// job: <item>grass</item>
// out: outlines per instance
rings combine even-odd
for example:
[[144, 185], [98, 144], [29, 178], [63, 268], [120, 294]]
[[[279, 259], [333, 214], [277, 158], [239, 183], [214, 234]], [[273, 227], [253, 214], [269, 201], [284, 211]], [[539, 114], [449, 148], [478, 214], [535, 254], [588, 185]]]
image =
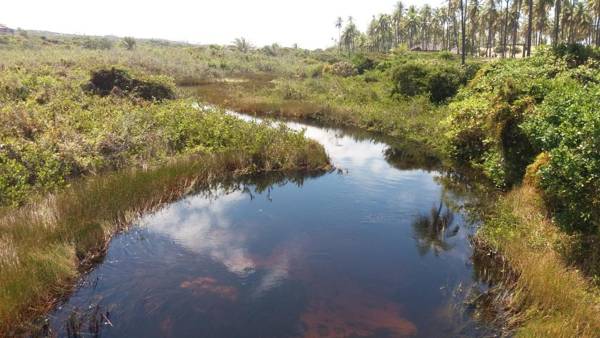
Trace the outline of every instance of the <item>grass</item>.
[[509, 319], [517, 337], [598, 337], [600, 330], [600, 293], [578, 268], [569, 265], [563, 254], [563, 248], [574, 240], [555, 225], [548, 216], [538, 191], [530, 186], [524, 185], [515, 189], [500, 199], [495, 212], [477, 234], [477, 240], [502, 258], [512, 272], [504, 272], [504, 280], [498, 285], [511, 291], [496, 300], [501, 301], [510, 313]]

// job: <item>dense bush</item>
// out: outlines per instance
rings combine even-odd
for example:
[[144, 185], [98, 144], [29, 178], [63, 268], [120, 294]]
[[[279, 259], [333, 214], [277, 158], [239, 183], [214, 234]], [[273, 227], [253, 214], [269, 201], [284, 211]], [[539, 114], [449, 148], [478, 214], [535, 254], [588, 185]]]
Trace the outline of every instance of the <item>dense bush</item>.
[[396, 67], [392, 72], [392, 78], [394, 82], [394, 87], [393, 92], [399, 94], [407, 96], [415, 96], [426, 92], [427, 84], [428, 67], [421, 63], [417, 62], [409, 62]]
[[358, 53], [360, 54], [355, 54], [352, 58], [352, 63], [356, 69], [359, 75], [360, 74], [364, 74], [366, 71], [374, 69], [378, 64], [378, 63], [375, 59], [364, 54]]
[[96, 72], [94, 88], [106, 94], [116, 91], [129, 91], [132, 95], [90, 95], [80, 87], [88, 80], [89, 70], [78, 65], [60, 69], [42, 66], [23, 69], [14, 67], [0, 73], [0, 167], [0, 205], [17, 204], [26, 200], [32, 192], [47, 191], [64, 185], [69, 178], [160, 161], [181, 154], [238, 151], [248, 154], [261, 169], [292, 169], [295, 165], [309, 167], [325, 158], [322, 149], [304, 138], [301, 134], [257, 124], [244, 122], [221, 112], [199, 108], [190, 100], [141, 100], [137, 97], [157, 97], [156, 87], [148, 85], [148, 79], [167, 84], [173, 80], [137, 73], [133, 79], [128, 73], [114, 69]]
[[496, 62], [483, 68], [469, 85], [459, 93], [456, 100], [449, 106], [450, 114], [447, 124], [448, 153], [456, 159], [467, 162], [480, 169], [500, 187], [504, 187], [521, 182], [527, 168], [541, 152], [545, 154], [528, 169], [528, 184], [533, 182], [541, 189], [550, 209], [554, 211], [561, 225], [569, 229], [598, 231], [600, 219], [600, 109], [600, 68], [593, 56], [593, 50], [587, 48], [563, 47], [559, 53], [545, 48], [529, 59]]
[[553, 47], [553, 52], [557, 57], [562, 58], [569, 64], [572, 66], [576, 66], [581, 65], [588, 61], [591, 58], [596, 60], [600, 59], [600, 50], [591, 46], [586, 46], [579, 44], [561, 44]]
[[537, 148], [548, 153], [549, 159], [547, 165], [541, 167], [538, 172], [539, 183], [549, 204], [563, 224], [577, 230], [600, 230], [600, 105], [600, 85], [585, 86], [573, 80], [557, 81], [555, 89], [550, 92], [531, 118], [526, 121], [523, 126]]
[[466, 71], [467, 69], [454, 64], [434, 62], [410, 61], [396, 66], [392, 71], [392, 78], [394, 82], [393, 93], [407, 96], [426, 95], [430, 97], [433, 103], [440, 103], [455, 95], [460, 87], [466, 82], [471, 73]]

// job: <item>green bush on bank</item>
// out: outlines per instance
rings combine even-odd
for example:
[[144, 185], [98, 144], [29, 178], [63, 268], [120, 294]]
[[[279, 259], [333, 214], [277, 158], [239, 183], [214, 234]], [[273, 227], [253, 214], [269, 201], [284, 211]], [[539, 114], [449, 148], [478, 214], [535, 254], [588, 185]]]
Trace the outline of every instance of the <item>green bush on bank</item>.
[[455, 95], [460, 87], [464, 85], [473, 76], [476, 65], [469, 67], [463, 67], [456, 63], [441, 61], [446, 59], [439, 60], [435, 60], [421, 61], [413, 60], [402, 63], [394, 67], [391, 72], [393, 84], [393, 94], [397, 94], [405, 96], [428, 95], [433, 103], [441, 103]]
[[547, 164], [540, 166], [536, 176], [547, 203], [564, 228], [598, 232], [600, 218], [599, 209], [600, 183], [600, 110], [597, 104], [600, 100], [600, 68], [593, 52], [589, 48], [559, 47], [555, 50], [544, 49], [530, 59], [495, 62], [483, 68], [469, 85], [459, 93], [455, 101], [449, 105], [450, 115], [446, 123], [447, 151], [451, 156], [479, 168], [500, 187], [506, 187], [520, 182], [527, 168], [539, 153], [546, 152], [549, 158]]

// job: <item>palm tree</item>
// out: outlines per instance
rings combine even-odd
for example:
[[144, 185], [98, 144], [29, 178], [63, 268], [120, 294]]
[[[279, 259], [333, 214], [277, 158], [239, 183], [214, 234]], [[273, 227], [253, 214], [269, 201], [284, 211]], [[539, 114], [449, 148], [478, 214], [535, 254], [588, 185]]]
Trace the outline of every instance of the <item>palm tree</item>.
[[433, 46], [433, 49], [438, 50], [438, 47], [440, 47], [440, 41], [443, 47], [444, 35], [444, 29], [446, 21], [445, 7], [439, 7], [441, 8], [434, 9], [432, 19], [431, 28], [433, 40], [432, 42]]
[[533, 19], [533, 0], [527, 0], [528, 2], [528, 19], [527, 34], [526, 49], [524, 49], [524, 52], [526, 56], [530, 56], [531, 54], [532, 33]]
[[471, 55], [479, 55], [479, 42], [477, 38], [479, 30], [480, 18], [480, 4], [479, 0], [471, 0], [470, 10], [468, 14], [469, 20], [469, 39], [470, 41], [469, 46], [471, 50]]
[[377, 22], [377, 35], [379, 36], [380, 46], [380, 51], [388, 51], [392, 49], [393, 43], [394, 35], [393, 37], [393, 32], [392, 19], [390, 15], [386, 14], [381, 14]]
[[548, 24], [548, 17], [550, 8], [553, 6], [554, 0], [536, 0], [533, 4], [533, 16], [536, 38], [534, 39], [536, 45], [543, 44], [545, 40], [544, 35], [545, 30]]
[[354, 52], [356, 39], [360, 34], [356, 26], [353, 22], [353, 18], [349, 17], [345, 28], [342, 34], [341, 39], [343, 45], [348, 53]]
[[495, 43], [496, 27], [498, 15], [496, 8], [496, 0], [488, 0], [487, 4], [482, 15], [482, 19], [487, 22], [487, 28], [486, 51], [486, 56], [491, 58], [492, 53]]
[[553, 45], [558, 45], [559, 39], [560, 24], [561, 18], [562, 0], [555, 0], [555, 9], [554, 18], [553, 41]]
[[244, 38], [245, 37], [239, 37], [241, 38], [236, 38], [233, 42], [233, 43], [237, 50], [243, 53], [247, 53], [248, 52], [253, 48], [249, 41]]
[[408, 9], [405, 22], [408, 33], [408, 47], [411, 48], [414, 46], [414, 40], [418, 32], [419, 23], [419, 19], [415, 5], [411, 5]]
[[454, 216], [449, 209], [443, 210], [443, 203], [440, 201], [439, 207], [432, 207], [429, 215], [423, 215], [417, 218], [412, 224], [415, 238], [417, 241], [417, 247], [420, 254], [425, 255], [431, 250], [437, 257], [440, 253], [452, 249], [452, 245], [447, 240], [457, 235], [460, 228], [458, 226], [452, 227]]
[[123, 44], [127, 50], [132, 50], [134, 49], [136, 45], [136, 41], [135, 38], [131, 37], [124, 37], [122, 41], [123, 43]]
[[335, 26], [338, 30], [338, 54], [341, 50], [341, 31], [343, 24], [343, 19], [340, 17], [338, 17], [335, 23]]
[[577, 2], [575, 6], [574, 12], [573, 23], [573, 42], [580, 43], [590, 43], [589, 39], [590, 35], [590, 29], [592, 25], [592, 19], [590, 13], [585, 6], [583, 2]]
[[395, 44], [399, 44], [401, 41], [401, 30], [404, 8], [404, 4], [400, 1], [399, 0], [396, 4], [392, 17], [394, 26]]
[[467, 21], [466, 14], [467, 10], [466, 5], [466, 1], [468, 0], [459, 0], [460, 2], [460, 7], [461, 29], [461, 64], [465, 66], [466, 60], [466, 19]]
[[511, 52], [511, 57], [515, 58], [516, 52], [516, 46], [518, 37], [518, 33], [522, 3], [522, 0], [514, 0], [511, 11], [511, 19], [510, 23], [512, 30], [511, 43], [512, 41]]
[[426, 50], [430, 49], [429, 48], [430, 35], [432, 16], [432, 10], [430, 5], [426, 4], [420, 9], [420, 19], [422, 46]]
[[592, 20], [592, 27], [591, 29], [592, 41], [596, 46], [600, 46], [600, 0], [588, 0], [588, 7], [593, 17]]

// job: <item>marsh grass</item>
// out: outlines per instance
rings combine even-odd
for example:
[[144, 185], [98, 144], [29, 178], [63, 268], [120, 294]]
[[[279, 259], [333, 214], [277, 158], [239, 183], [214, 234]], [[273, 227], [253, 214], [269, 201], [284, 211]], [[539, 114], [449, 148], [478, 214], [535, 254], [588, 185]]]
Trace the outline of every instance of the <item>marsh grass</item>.
[[23, 329], [30, 319], [49, 310], [57, 300], [71, 289], [78, 275], [91, 267], [105, 252], [110, 239], [114, 234], [128, 226], [136, 217], [198, 189], [206, 188], [218, 181], [237, 176], [266, 171], [286, 172], [292, 170], [316, 171], [328, 168], [327, 157], [319, 146], [308, 145], [303, 149], [297, 149], [292, 161], [283, 165], [274, 165], [268, 158], [278, 156], [270, 154], [261, 155], [238, 152], [180, 158], [162, 166], [145, 170], [127, 170], [108, 175], [82, 180], [57, 193], [37, 200], [18, 209], [8, 208], [0, 210], [0, 270], [0, 336], [15, 334], [17, 329]]
[[495, 277], [496, 285], [493, 290], [495, 302], [504, 306], [505, 318], [509, 326], [514, 329], [517, 336], [528, 337], [598, 337], [600, 330], [600, 292], [577, 268], [568, 265], [565, 258], [561, 253], [561, 247], [573, 240], [570, 236], [561, 231], [548, 217], [539, 194], [534, 188], [524, 185], [514, 190], [499, 202], [497, 211], [477, 234], [476, 244], [490, 255], [496, 256], [497, 264], [492, 268], [501, 274]]
[[244, 113], [262, 116], [280, 117], [292, 119], [316, 121], [325, 125], [341, 127], [353, 127], [417, 142], [437, 149], [441, 148], [442, 133], [439, 123], [444, 117], [445, 113], [443, 107], [431, 104], [428, 98], [422, 96], [394, 99], [384, 83], [368, 83], [360, 76], [345, 78], [326, 75], [318, 78], [277, 79], [266, 81], [255, 80], [239, 83], [214, 82], [184, 89], [185, 95], [193, 95], [206, 102]]

